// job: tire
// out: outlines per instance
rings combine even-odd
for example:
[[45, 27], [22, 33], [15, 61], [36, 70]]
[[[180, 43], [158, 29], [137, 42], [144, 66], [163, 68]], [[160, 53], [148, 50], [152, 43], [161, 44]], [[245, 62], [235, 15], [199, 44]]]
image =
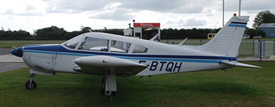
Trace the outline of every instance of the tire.
[[25, 87], [27, 89], [36, 89], [37, 85], [35, 81], [32, 81], [32, 84], [30, 84], [30, 80], [26, 82]]
[[110, 91], [104, 91], [104, 95], [108, 97], [112, 96], [112, 93], [114, 92]]

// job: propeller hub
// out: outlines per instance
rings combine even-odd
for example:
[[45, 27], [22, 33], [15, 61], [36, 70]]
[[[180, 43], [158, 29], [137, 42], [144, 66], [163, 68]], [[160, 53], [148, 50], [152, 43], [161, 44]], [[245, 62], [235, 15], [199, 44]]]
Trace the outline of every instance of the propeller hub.
[[21, 47], [15, 48], [17, 47], [13, 47], [13, 51], [12, 49], [10, 53], [13, 55], [17, 56], [18, 57], [22, 57], [23, 55], [23, 48]]

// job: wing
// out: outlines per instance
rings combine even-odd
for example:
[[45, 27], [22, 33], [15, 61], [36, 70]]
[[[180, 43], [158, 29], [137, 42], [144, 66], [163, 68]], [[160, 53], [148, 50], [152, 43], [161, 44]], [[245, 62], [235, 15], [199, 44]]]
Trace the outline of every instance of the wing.
[[146, 68], [147, 68], [147, 66], [142, 64], [137, 63], [130, 60], [124, 59], [119, 58], [110, 56], [91, 56], [87, 57], [83, 57], [75, 59], [74, 62], [80, 67], [75, 67], [74, 70], [80, 72], [93, 74], [100, 75], [104, 75], [105, 72], [109, 70], [114, 70], [116, 73], [116, 75], [135, 75]]

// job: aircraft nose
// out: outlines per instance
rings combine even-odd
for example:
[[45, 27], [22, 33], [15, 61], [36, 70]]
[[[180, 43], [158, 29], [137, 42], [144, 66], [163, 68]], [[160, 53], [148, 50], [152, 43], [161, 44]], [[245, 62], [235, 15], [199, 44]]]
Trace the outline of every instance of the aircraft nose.
[[17, 47], [19, 48], [13, 47], [13, 51], [12, 49], [10, 53], [13, 55], [17, 56], [18, 57], [22, 57], [23, 55], [23, 51], [22, 47]]

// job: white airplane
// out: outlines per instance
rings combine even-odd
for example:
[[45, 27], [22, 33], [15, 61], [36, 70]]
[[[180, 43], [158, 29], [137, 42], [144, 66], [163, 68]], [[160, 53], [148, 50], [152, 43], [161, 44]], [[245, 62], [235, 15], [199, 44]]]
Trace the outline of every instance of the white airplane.
[[87, 74], [96, 75], [103, 75], [103, 83], [101, 93], [107, 96], [113, 96], [117, 90], [116, 76], [147, 76], [163, 74], [175, 73], [206, 70], [219, 69], [224, 70], [235, 66], [260, 68], [260, 67], [237, 62], [236, 57], [249, 16], [233, 16], [222, 29], [218, 32], [214, 38], [204, 45], [198, 46], [191, 46], [181, 45], [185, 40], [178, 45], [174, 45], [156, 42], [152, 40], [145, 40], [117, 35], [104, 33], [92, 32], [79, 35], [61, 44], [26, 45], [18, 48], [14, 48], [11, 53], [16, 56], [21, 57], [31, 70], [30, 71], [30, 79], [25, 86], [28, 89], [35, 89], [37, 85], [33, 78], [35, 74], [54, 76], [56, 72], [61, 73]]

